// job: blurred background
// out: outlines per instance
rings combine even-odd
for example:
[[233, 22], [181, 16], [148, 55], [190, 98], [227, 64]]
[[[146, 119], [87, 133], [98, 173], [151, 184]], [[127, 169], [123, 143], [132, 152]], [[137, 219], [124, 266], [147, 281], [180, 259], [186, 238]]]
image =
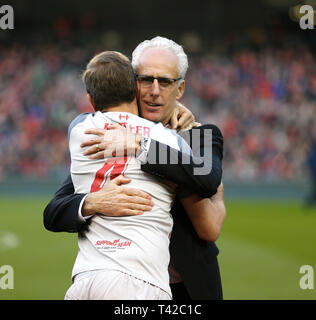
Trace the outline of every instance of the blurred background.
[[310, 4], [316, 11], [316, 1], [273, 0], [207, 1], [166, 1], [152, 2], [139, 0], [137, 4], [129, 1], [93, 0], [86, 2], [48, 0], [44, 2], [15, 0], [3, 2], [14, 8], [14, 30], [0, 30], [0, 265], [12, 265], [15, 272], [15, 290], [0, 290], [0, 299], [62, 299], [70, 283], [71, 270], [77, 253], [76, 234], [56, 234], [46, 231], [42, 223], [43, 209], [68, 174], [70, 162], [67, 137], [68, 124], [80, 113], [91, 111], [80, 76], [86, 64], [94, 54], [106, 50], [118, 50], [129, 56], [138, 43], [158, 35], [170, 38], [181, 44], [189, 57], [189, 68], [186, 79], [186, 92], [181, 102], [191, 109], [199, 122], [217, 124], [224, 136], [224, 179], [227, 209], [227, 217], [218, 243], [224, 295], [224, 299], [316, 299], [316, 290], [302, 290], [299, 285], [300, 277], [299, 270], [302, 265], [316, 266], [315, 244], [316, 198], [316, 29], [301, 29], [299, 8], [303, 4]]

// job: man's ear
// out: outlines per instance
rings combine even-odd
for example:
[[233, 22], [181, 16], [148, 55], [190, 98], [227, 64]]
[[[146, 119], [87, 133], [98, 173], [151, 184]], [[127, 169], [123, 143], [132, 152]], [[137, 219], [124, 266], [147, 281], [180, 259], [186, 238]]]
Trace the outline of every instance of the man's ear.
[[90, 103], [92, 105], [94, 110], [97, 111], [97, 107], [93, 99], [89, 93], [88, 92], [87, 96]]
[[184, 93], [185, 85], [185, 80], [183, 80], [178, 88], [178, 92], [176, 98], [178, 100], [181, 98]]

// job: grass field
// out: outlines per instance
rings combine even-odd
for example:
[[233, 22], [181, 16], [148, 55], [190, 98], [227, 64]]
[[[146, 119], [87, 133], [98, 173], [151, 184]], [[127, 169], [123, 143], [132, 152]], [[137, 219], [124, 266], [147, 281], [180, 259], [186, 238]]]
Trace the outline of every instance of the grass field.
[[[219, 258], [223, 283], [224, 299], [316, 299], [316, 290], [302, 290], [299, 286], [299, 281], [302, 275], [298, 273], [301, 265], [310, 265], [316, 270], [316, 254], [315, 250], [316, 238], [316, 210], [302, 208], [300, 204], [239, 202], [227, 202], [227, 216], [221, 236], [217, 243], [220, 249]], [[45, 230], [42, 221], [42, 212], [49, 198], [0, 198], [0, 265], [11, 265], [14, 269], [14, 290], [0, 289], [0, 299], [63, 299], [65, 293], [70, 284], [70, 277], [77, 250], [76, 234], [52, 233]]]

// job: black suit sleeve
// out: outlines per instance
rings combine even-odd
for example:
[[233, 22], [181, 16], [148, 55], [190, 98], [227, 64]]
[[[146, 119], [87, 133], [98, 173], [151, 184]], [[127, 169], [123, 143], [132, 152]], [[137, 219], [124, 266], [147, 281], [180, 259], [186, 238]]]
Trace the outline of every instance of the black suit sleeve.
[[59, 232], [63, 231], [70, 232], [79, 232], [85, 223], [79, 219], [78, 212], [81, 201], [86, 194], [74, 194], [74, 188], [72, 180], [70, 174], [55, 194], [53, 199], [49, 202], [44, 211], [43, 215], [45, 228], [50, 231]]
[[[188, 143], [192, 149], [192, 154], [190, 156], [182, 152], [166, 146], [156, 141], [152, 140], [149, 150], [147, 163], [142, 165], [143, 171], [160, 177], [164, 179], [168, 179], [176, 183], [180, 186], [179, 193], [180, 196], [186, 196], [192, 193], [196, 193], [202, 197], [207, 198], [215, 194], [222, 178], [223, 139], [220, 129], [214, 125], [208, 124], [182, 133], [183, 137]], [[161, 162], [161, 153], [167, 154], [167, 161]], [[210, 169], [208, 170], [196, 170], [201, 168]], [[200, 138], [197, 141], [196, 137]]]

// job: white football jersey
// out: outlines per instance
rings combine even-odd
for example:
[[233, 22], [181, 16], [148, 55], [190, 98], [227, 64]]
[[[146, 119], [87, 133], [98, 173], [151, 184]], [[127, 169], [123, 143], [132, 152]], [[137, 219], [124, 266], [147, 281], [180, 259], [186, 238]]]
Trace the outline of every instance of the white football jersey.
[[75, 193], [87, 193], [99, 190], [112, 179], [121, 174], [131, 179], [130, 183], [123, 186], [140, 189], [150, 194], [154, 203], [153, 209], [139, 216], [111, 217], [100, 214], [94, 215], [88, 230], [83, 237], [78, 237], [78, 255], [73, 269], [72, 276], [85, 271], [101, 269], [112, 269], [121, 271], [160, 287], [171, 295], [169, 284], [168, 266], [169, 262], [169, 240], [173, 225], [173, 221], [170, 211], [175, 196], [174, 189], [165, 181], [141, 171], [141, 162], [134, 157], [110, 158], [95, 160], [91, 160], [83, 154], [84, 149], [80, 147], [81, 143], [89, 137], [83, 132], [90, 128], [106, 128], [109, 124], [116, 123], [123, 124], [128, 129], [141, 135], [149, 137], [179, 150], [180, 138], [174, 131], [163, 127], [160, 123], [155, 123], [126, 112], [109, 112], [105, 113], [98, 112], [89, 114], [83, 114], [77, 117], [71, 124], [69, 128], [69, 145], [71, 157], [71, 176], [75, 189]]

